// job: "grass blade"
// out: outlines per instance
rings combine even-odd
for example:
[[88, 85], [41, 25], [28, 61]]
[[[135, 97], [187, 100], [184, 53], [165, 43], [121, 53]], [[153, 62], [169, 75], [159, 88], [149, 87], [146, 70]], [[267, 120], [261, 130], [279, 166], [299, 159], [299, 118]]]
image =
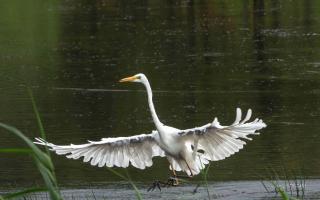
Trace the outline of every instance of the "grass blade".
[[282, 199], [283, 200], [290, 200], [289, 195], [285, 192], [283, 188], [276, 183], [272, 181], [271, 183], [274, 187], [277, 192], [281, 194], [280, 195]]
[[60, 194], [58, 190], [55, 185], [50, 176], [42, 171], [39, 172], [41, 173], [45, 183], [47, 187], [50, 194], [52, 200], [61, 200]]
[[201, 161], [201, 159], [199, 155], [199, 159], [202, 167], [203, 166], [205, 167], [201, 169], [200, 172], [203, 178], [203, 181], [206, 187], [207, 195], [208, 195], [208, 199], [211, 200], [209, 188], [208, 182], [207, 178], [210, 167], [210, 164], [212, 163], [209, 163], [206, 169], [205, 166]]
[[127, 178], [115, 170], [111, 168], [108, 168], [107, 166], [107, 170], [111, 171], [112, 173], [125, 180], [129, 180]]
[[14, 127], [4, 124], [0, 122], [0, 127], [1, 127], [12, 133], [22, 140], [29, 146], [32, 151], [36, 156], [45, 166], [51, 170], [53, 170], [53, 165], [50, 158], [45, 154], [29, 139], [20, 131]]
[[125, 170], [126, 172], [127, 177], [126, 177], [115, 170], [111, 168], [107, 168], [109, 171], [116, 175], [124, 180], [129, 182], [133, 188], [135, 192], [136, 196], [138, 200], [142, 200], [142, 198], [141, 194], [139, 190], [134, 183], [131, 178], [127, 170]]
[[38, 125], [40, 131], [41, 137], [42, 138], [45, 140], [46, 140], [46, 136], [41, 118], [38, 110], [36, 104], [33, 94], [32, 90], [29, 87], [27, 88], [30, 99], [32, 104], [33, 110], [36, 116], [36, 118]]
[[139, 190], [136, 186], [132, 180], [130, 176], [130, 174], [129, 174], [127, 169], [125, 169], [128, 179], [128, 180], [134, 189], [135, 191], [136, 196], [138, 200], [142, 200], [142, 197]]
[[[0, 122], [0, 127], [4, 128], [5, 129], [9, 132], [14, 134], [15, 136], [19, 138], [27, 144], [32, 152], [34, 152], [30, 155], [33, 155], [34, 159], [39, 171], [41, 174], [44, 180], [51, 197], [52, 200], [61, 200], [62, 198], [59, 192], [56, 181], [55, 176], [53, 172], [54, 168], [50, 158], [46, 153], [41, 151], [35, 144], [20, 131], [17, 129], [11, 126], [1, 123]], [[16, 151], [25, 152], [24, 150], [18, 149]], [[16, 150], [12, 149], [6, 150], [8, 151], [14, 151]]]

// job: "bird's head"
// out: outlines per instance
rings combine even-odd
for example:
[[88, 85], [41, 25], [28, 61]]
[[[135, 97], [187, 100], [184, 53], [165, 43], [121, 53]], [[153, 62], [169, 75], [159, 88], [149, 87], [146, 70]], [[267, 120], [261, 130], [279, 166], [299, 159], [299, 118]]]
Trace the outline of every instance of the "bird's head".
[[147, 80], [145, 75], [141, 73], [137, 74], [133, 76], [127, 77], [120, 80], [119, 82], [138, 82], [142, 83], [146, 81]]

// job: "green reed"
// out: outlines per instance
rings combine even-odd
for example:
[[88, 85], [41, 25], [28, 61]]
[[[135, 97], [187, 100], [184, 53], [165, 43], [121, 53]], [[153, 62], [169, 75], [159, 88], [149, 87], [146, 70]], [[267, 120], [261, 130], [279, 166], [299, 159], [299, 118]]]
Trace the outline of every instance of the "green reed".
[[[211, 200], [209, 189], [208, 180], [208, 174], [210, 167], [211, 163], [209, 161], [207, 168], [201, 161], [201, 159], [199, 155], [199, 159], [202, 167], [203, 166], [205, 167], [201, 168], [200, 173], [202, 177], [202, 181], [204, 184], [205, 185], [208, 197], [209, 200]], [[195, 190], [195, 192], [200, 185], [199, 183]]]
[[[0, 194], [0, 200], [4, 200], [16, 198], [25, 198], [25, 196], [31, 193], [47, 191], [49, 192], [51, 200], [61, 200], [63, 199], [59, 190], [53, 164], [50, 155], [49, 151], [47, 147], [45, 147], [45, 152], [40, 150], [36, 145], [19, 130], [14, 127], [10, 126], [6, 124], [0, 123], [0, 126], [24, 142], [29, 148], [6, 148], [0, 149], [0, 153], [11, 153], [29, 155], [33, 158], [35, 164], [43, 179], [45, 184], [44, 188], [39, 187], [35, 187], [2, 196]], [[38, 126], [41, 138], [46, 139], [46, 135], [40, 114], [37, 107], [33, 94], [30, 88], [27, 89], [32, 105], [32, 106]], [[137, 187], [132, 180], [128, 172], [126, 170], [126, 176], [123, 175], [111, 168], [106, 168], [111, 172], [121, 178], [130, 183], [134, 190], [136, 195], [137, 199], [142, 200], [142, 196]]]
[[[273, 169], [271, 170], [271, 174], [268, 180], [262, 180], [261, 182], [266, 191], [269, 193], [276, 192], [274, 193], [279, 194], [282, 200], [296, 200], [300, 199], [303, 200], [305, 197], [306, 184], [305, 183], [305, 177], [299, 176], [297, 176], [295, 172], [292, 171], [290, 174], [284, 167], [282, 171], [282, 174], [280, 176], [277, 171]], [[272, 187], [273, 188], [268, 187], [266, 183], [270, 183]], [[279, 178], [282, 177], [284, 178]]]
[[127, 169], [125, 169], [126, 175], [127, 176], [123, 175], [115, 170], [111, 168], [107, 168], [110, 172], [124, 180], [130, 183], [130, 184], [134, 190], [136, 195], [136, 197], [138, 200], [142, 200], [142, 198], [141, 194], [139, 190], [132, 180], [130, 174], [129, 176], [129, 171], [128, 173]]
[[[11, 153], [29, 155], [33, 158], [35, 164], [42, 177], [45, 184], [45, 188], [39, 187], [35, 187], [31, 188], [21, 191], [1, 196], [0, 197], [1, 200], [7, 199], [11, 199], [21, 197], [23, 197], [28, 194], [41, 191], [48, 191], [51, 199], [54, 200], [62, 200], [62, 198], [58, 186], [56, 177], [54, 171], [54, 167], [47, 148], [45, 153], [37, 147], [29, 138], [24, 135], [21, 131], [14, 127], [0, 122], [0, 127], [4, 129], [8, 132], [12, 134], [26, 144], [28, 148], [12, 148], [0, 149], [0, 153]], [[28, 91], [32, 104], [33, 110], [35, 114], [41, 136], [41, 137], [45, 138], [46, 135], [43, 126], [41, 118], [39, 113], [31, 90], [29, 88]]]

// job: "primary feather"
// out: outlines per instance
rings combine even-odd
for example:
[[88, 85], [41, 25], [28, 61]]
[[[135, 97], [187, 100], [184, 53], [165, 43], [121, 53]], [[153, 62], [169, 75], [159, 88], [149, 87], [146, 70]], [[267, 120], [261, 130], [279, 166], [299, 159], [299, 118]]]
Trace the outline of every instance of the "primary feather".
[[150, 134], [144, 134], [133, 136], [128, 137], [108, 138], [102, 138], [101, 141], [90, 141], [86, 144], [76, 145], [73, 144], [69, 145], [57, 145], [49, 143], [44, 140], [40, 138], [36, 138], [37, 142], [33, 143], [50, 147], [50, 150], [55, 151], [59, 155], [66, 155], [67, 158], [76, 159], [83, 157], [84, 162], [90, 162], [91, 165], [101, 167], [105, 166], [110, 167], [116, 166], [117, 167], [128, 167], [130, 162], [135, 168], [143, 169], [152, 165], [152, 158], [155, 156], [165, 156], [163, 150], [159, 147], [155, 141], [154, 137], [157, 133], [157, 131], [154, 131]]
[[[208, 160], [215, 161], [222, 160], [232, 155], [242, 149], [247, 142], [243, 139], [249, 140], [253, 140], [247, 136], [254, 135], [258, 135], [260, 132], [255, 132], [267, 126], [261, 119], [256, 119], [252, 122], [246, 123], [251, 117], [252, 113], [251, 109], [249, 109], [245, 118], [241, 122], [241, 109], [237, 107], [236, 117], [235, 121], [232, 125], [228, 126], [221, 126], [216, 117], [213, 122], [205, 125], [201, 127], [197, 127], [192, 129], [183, 130], [178, 133], [183, 139], [187, 141], [194, 146], [204, 151], [204, 153], [200, 156]], [[195, 167], [195, 173], [198, 174], [203, 167], [204, 166], [196, 162], [195, 166], [201, 166], [201, 168]]]

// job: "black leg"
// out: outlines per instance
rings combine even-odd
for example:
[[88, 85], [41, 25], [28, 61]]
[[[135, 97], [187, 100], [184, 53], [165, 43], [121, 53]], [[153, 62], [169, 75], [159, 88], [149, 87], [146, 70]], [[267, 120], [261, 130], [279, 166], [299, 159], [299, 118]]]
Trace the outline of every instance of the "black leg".
[[[174, 177], [169, 177], [167, 181], [168, 182], [163, 182], [158, 180], [154, 181], [150, 187], [149, 187], [147, 191], [154, 191], [157, 187], [161, 192], [161, 187], [168, 186], [166, 187], [177, 186], [179, 185], [179, 178], [192, 178], [189, 176], [185, 176], [177, 175], [171, 164], [171, 167]], [[192, 177], [193, 175], [192, 170], [190, 168], [187, 162], [185, 161], [190, 171], [191, 175]]]
[[193, 194], [197, 193], [198, 191], [199, 186], [200, 188], [200, 184], [197, 184], [197, 185], [193, 191]]
[[161, 192], [161, 187], [164, 186], [168, 185], [167, 184], [167, 183], [157, 180], [155, 181], [154, 181], [150, 187], [149, 187], [147, 191], [149, 192], [150, 191], [154, 191], [154, 189], [158, 188]]
[[169, 177], [167, 181], [167, 182], [160, 181], [158, 180], [154, 181], [150, 187], [149, 187], [147, 191], [149, 192], [150, 191], [154, 191], [157, 187], [161, 192], [161, 187], [168, 187], [177, 186], [178, 184], [177, 185], [178, 181], [178, 178], [176, 177]]

